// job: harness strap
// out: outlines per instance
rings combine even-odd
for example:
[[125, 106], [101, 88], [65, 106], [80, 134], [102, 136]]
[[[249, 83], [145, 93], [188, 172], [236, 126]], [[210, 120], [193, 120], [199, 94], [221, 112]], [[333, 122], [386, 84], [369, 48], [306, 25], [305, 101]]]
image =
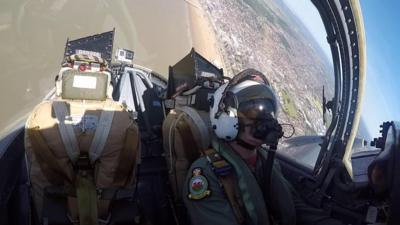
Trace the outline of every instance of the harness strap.
[[77, 201], [78, 205], [79, 219], [79, 225], [98, 225], [98, 215], [97, 196], [96, 187], [94, 183], [93, 175], [84, 170], [78, 172], [75, 183], [76, 187]]
[[[76, 175], [75, 182], [77, 206], [79, 218], [79, 225], [97, 225], [98, 221], [99, 211], [101, 216], [102, 209], [98, 203], [101, 203], [97, 201], [97, 194], [96, 187], [94, 179], [94, 168], [90, 161], [89, 156], [86, 149], [82, 149], [78, 158], [74, 165]], [[70, 208], [71, 211], [74, 210]]]
[[[58, 127], [65, 149], [73, 165], [76, 172], [76, 177], [74, 183], [76, 189], [77, 205], [79, 220], [81, 225], [93, 225], [98, 224], [98, 216], [103, 216], [108, 213], [109, 205], [109, 201], [97, 201], [97, 193], [94, 178], [94, 163], [103, 153], [106, 142], [108, 139], [110, 129], [112, 124], [114, 113], [110, 106], [111, 103], [106, 102], [101, 113], [97, 127], [89, 149], [80, 149], [77, 141], [72, 123], [67, 123], [65, 122], [70, 116], [65, 102], [53, 102], [53, 108], [59, 122]], [[119, 167], [123, 168], [115, 173], [123, 177], [126, 173], [124, 167], [127, 163], [119, 163]], [[122, 158], [127, 157], [124, 154]]]
[[216, 150], [211, 148], [204, 151], [205, 156], [211, 165], [214, 171], [223, 187], [226, 194], [229, 202], [234, 212], [238, 224], [244, 224], [245, 220], [244, 213], [243, 215], [244, 209], [240, 203], [241, 199], [238, 195], [235, 187], [237, 183], [237, 180], [234, 173], [232, 171], [232, 166], [224, 159], [220, 156]]
[[105, 145], [108, 138], [109, 132], [111, 128], [114, 114], [114, 110], [107, 110], [107, 107], [104, 107], [104, 109], [101, 113], [98, 125], [95, 132], [92, 142], [89, 149], [89, 157], [92, 164], [94, 164], [97, 159], [101, 156], [104, 150]]
[[72, 162], [76, 162], [76, 160], [78, 160], [80, 152], [78, 144], [73, 127], [71, 123], [65, 123], [66, 118], [70, 116], [65, 102], [60, 101], [56, 101], [52, 103], [52, 107], [55, 113], [57, 119], [59, 123], [58, 124], [58, 129], [66, 151], [68, 156]]
[[214, 171], [218, 177], [226, 176], [232, 173], [232, 166], [215, 151], [215, 150], [211, 148], [204, 151], [204, 154], [209, 162], [210, 162], [212, 166]]
[[239, 203], [239, 196], [235, 193], [237, 193], [235, 189], [235, 182], [237, 182], [235, 178], [233, 173], [230, 174], [226, 176], [224, 176], [218, 177], [222, 185], [223, 186], [228, 199], [233, 210], [238, 224], [244, 224], [245, 220], [245, 219], [242, 212], [243, 212], [243, 208]]

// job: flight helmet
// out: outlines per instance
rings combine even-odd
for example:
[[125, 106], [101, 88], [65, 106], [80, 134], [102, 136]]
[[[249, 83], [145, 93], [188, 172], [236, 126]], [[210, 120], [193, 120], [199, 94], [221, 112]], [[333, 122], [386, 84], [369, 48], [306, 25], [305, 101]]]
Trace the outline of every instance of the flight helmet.
[[279, 139], [282, 132], [279, 124], [276, 119], [278, 111], [278, 105], [275, 93], [262, 73], [251, 68], [240, 73], [227, 83], [218, 88], [214, 94], [210, 111], [210, 118], [212, 127], [216, 136], [227, 141], [232, 141], [236, 139], [240, 128], [247, 125], [242, 123], [243, 117], [255, 121], [251, 129], [252, 135], [256, 138], [263, 140], [267, 138], [267, 134], [272, 130], [279, 131], [275, 136]]

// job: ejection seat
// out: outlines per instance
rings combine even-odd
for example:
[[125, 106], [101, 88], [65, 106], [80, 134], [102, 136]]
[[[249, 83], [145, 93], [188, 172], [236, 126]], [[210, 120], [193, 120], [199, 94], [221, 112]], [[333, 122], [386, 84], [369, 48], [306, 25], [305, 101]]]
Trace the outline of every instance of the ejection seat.
[[25, 145], [28, 161], [28, 171], [30, 178], [34, 210], [35, 224], [133, 224], [139, 222], [137, 201], [135, 201], [136, 169], [140, 159], [140, 141], [138, 128], [130, 113], [119, 103], [112, 100], [111, 76], [107, 69], [107, 63], [103, 59], [84, 55], [71, 55], [66, 58], [65, 63], [58, 74], [56, 82], [56, 96], [54, 100], [45, 101], [36, 106], [28, 118], [25, 128]]
[[199, 156], [211, 147], [211, 136], [212, 132], [209, 114], [209, 102], [210, 98], [223, 81], [223, 71], [212, 64], [194, 50], [193, 48], [190, 53], [173, 66], [169, 67], [169, 76], [168, 80], [166, 108], [170, 110], [163, 123], [162, 129], [163, 139], [163, 146], [168, 169], [169, 179], [173, 195], [173, 200], [177, 214], [181, 224], [189, 224], [183, 203], [183, 189], [186, 176], [191, 165]]

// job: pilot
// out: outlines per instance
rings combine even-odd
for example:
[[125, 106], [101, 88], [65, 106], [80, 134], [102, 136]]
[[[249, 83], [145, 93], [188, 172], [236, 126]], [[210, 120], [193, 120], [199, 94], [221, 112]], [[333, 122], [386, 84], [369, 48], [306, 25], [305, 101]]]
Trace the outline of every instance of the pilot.
[[248, 69], [239, 73], [228, 83], [223, 85], [215, 92], [210, 111], [210, 118], [214, 133], [214, 138], [212, 142], [212, 149], [206, 150], [200, 158], [193, 162], [188, 172], [183, 190], [184, 202], [188, 212], [189, 219], [192, 225], [209, 224], [217, 225], [236, 224], [280, 224], [284, 225], [301, 224], [310, 224], [339, 225], [343, 223], [330, 218], [323, 210], [308, 206], [300, 197], [282, 175], [278, 163], [268, 163], [268, 153], [261, 146], [269, 145], [269, 150], [275, 150], [279, 138], [283, 135], [281, 127], [277, 120], [278, 102], [275, 94], [265, 77], [261, 72], [252, 69]]

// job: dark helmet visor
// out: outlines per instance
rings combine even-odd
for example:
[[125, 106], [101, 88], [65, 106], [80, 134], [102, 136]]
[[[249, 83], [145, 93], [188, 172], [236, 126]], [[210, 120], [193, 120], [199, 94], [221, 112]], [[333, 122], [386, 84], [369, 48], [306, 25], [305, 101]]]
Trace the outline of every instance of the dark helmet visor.
[[276, 108], [275, 104], [272, 100], [272, 99], [267, 98], [269, 99], [262, 98], [264, 99], [253, 99], [239, 104], [238, 113], [239, 119], [244, 118], [252, 120], [266, 120], [275, 118]]

